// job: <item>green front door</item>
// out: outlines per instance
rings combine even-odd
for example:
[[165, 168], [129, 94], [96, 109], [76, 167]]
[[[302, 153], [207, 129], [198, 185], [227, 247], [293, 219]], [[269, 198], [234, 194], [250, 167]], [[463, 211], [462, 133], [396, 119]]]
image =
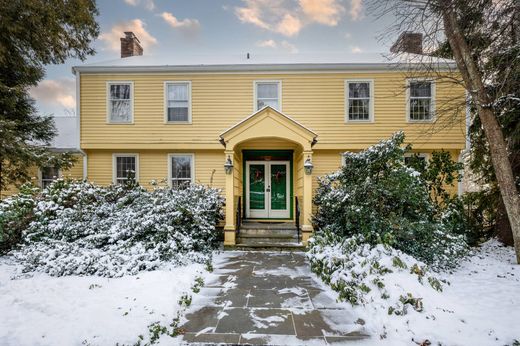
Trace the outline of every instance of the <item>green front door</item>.
[[247, 172], [246, 173], [246, 217], [251, 218], [290, 218], [290, 166], [288, 161], [248, 161], [246, 165]]

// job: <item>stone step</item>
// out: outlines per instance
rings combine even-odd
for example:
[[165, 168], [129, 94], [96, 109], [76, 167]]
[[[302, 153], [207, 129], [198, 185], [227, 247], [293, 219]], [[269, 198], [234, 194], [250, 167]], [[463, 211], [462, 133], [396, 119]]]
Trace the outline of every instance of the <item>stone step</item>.
[[255, 251], [260, 251], [264, 250], [271, 251], [304, 251], [305, 247], [303, 244], [294, 242], [282, 242], [278, 243], [268, 242], [257, 242], [249, 244], [239, 243], [232, 247], [234, 250]]
[[240, 228], [244, 230], [292, 230], [296, 231], [296, 227], [294, 223], [292, 222], [277, 222], [273, 223], [267, 222], [259, 222], [243, 221], [243, 222]]
[[244, 244], [267, 243], [297, 243], [298, 240], [296, 236], [288, 236], [276, 237], [258, 236], [250, 237], [242, 236], [238, 236], [237, 238], [237, 242], [240, 243]]
[[256, 229], [242, 229], [242, 227], [239, 231], [239, 236], [248, 237], [280, 237], [285, 238], [283, 237], [289, 238], [294, 236], [295, 238], [297, 235], [297, 231], [295, 230], [278, 230]]

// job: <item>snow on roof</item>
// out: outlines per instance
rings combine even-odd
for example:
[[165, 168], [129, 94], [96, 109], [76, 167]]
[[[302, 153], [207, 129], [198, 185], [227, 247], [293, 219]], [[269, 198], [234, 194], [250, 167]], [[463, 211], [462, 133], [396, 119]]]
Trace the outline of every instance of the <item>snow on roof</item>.
[[455, 64], [453, 60], [430, 57], [422, 55], [410, 54], [359, 53], [355, 54], [348, 53], [288, 54], [268, 54], [245, 53], [241, 54], [222, 54], [196, 55], [176, 54], [168, 56], [156, 56], [152, 55], [136, 56], [82, 65], [73, 67], [73, 72], [134, 71], [140, 70], [159, 71], [171, 70], [186, 71], [206, 71], [283, 70], [332, 69], [389, 69], [393, 66], [398, 68], [423, 66], [427, 64], [432, 64], [440, 68], [449, 69], [455, 69]]

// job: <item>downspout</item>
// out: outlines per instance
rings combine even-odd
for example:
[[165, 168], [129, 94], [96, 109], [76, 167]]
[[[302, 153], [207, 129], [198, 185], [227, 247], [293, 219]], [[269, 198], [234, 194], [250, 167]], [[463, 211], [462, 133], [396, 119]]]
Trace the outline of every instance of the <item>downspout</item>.
[[77, 151], [81, 153], [83, 157], [83, 180], [86, 180], [88, 175], [88, 157], [86, 153], [81, 148], [81, 142], [80, 138], [81, 134], [80, 125], [81, 127], [80, 114], [80, 105], [81, 101], [80, 90], [80, 72], [73, 67], [73, 72], [76, 77], [76, 147]]

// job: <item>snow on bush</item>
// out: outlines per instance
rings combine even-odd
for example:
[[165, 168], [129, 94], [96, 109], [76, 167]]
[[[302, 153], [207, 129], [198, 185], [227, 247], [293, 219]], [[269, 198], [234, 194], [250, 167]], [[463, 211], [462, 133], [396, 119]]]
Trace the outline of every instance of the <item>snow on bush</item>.
[[431, 198], [426, 182], [420, 173], [405, 165], [404, 155], [409, 148], [403, 147], [404, 135], [401, 131], [389, 139], [358, 153], [344, 153], [345, 165], [337, 172], [319, 179], [319, 184], [314, 201], [318, 208], [313, 220], [318, 230], [326, 230], [346, 238], [361, 234], [365, 242], [372, 245], [387, 244], [437, 268], [450, 267], [456, 265], [456, 259], [466, 254], [467, 246], [463, 236], [456, 234], [454, 230], [460, 228], [456, 223], [456, 219], [447, 217], [442, 206]]
[[[417, 281], [427, 289], [442, 291], [442, 282], [431, 274], [425, 264], [402, 252], [394, 249], [387, 245], [379, 244], [375, 245], [367, 244], [363, 236], [359, 235], [348, 238], [342, 238], [330, 232], [324, 232], [310, 239], [309, 251], [307, 255], [310, 261], [312, 270], [326, 283], [333, 289], [339, 293], [340, 300], [349, 302], [353, 305], [363, 305], [377, 301], [385, 306], [388, 314], [405, 315], [409, 307], [422, 312], [422, 301], [420, 292], [409, 291], [406, 282], [412, 280]], [[399, 287], [393, 287], [386, 284], [387, 275], [401, 275], [403, 285]]]
[[110, 277], [117, 277], [127, 274], [135, 274], [142, 270], [154, 270], [166, 261], [181, 264], [193, 261], [201, 263], [208, 260], [216, 237], [216, 226], [221, 216], [222, 198], [218, 190], [198, 185], [192, 185], [180, 190], [157, 188], [152, 191], [133, 185], [103, 187], [84, 182], [58, 180], [35, 197], [34, 207], [27, 215], [33, 219], [23, 233], [23, 245], [11, 254], [24, 265], [24, 272], [44, 272], [54, 276], [71, 275], [96, 275]]

